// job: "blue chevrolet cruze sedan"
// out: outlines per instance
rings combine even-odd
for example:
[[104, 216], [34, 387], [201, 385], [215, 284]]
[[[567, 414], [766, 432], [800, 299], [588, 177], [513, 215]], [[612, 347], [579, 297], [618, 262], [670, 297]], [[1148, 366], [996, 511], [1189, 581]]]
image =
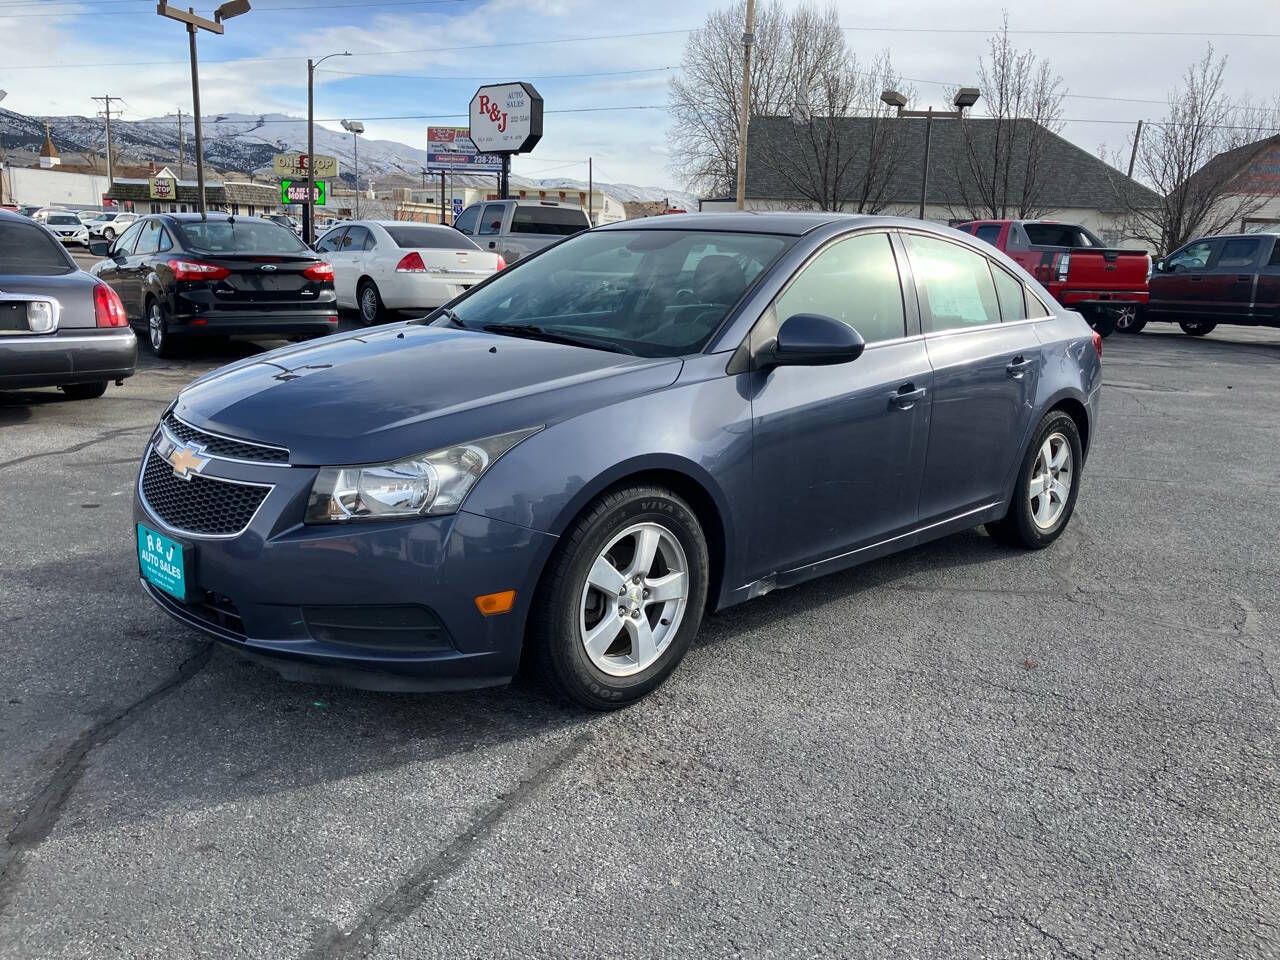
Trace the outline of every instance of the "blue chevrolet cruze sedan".
[[143, 589], [170, 615], [292, 678], [387, 690], [440, 690], [503, 684], [527, 661], [556, 693], [593, 709], [623, 706], [657, 687], [682, 660], [706, 613], [983, 523], [995, 541], [1032, 549], [1050, 545], [1069, 523], [1100, 408], [1101, 340], [1005, 255], [957, 231], [913, 220], [814, 213], [688, 215], [623, 222], [574, 236], [490, 278], [423, 320], [335, 336], [249, 358], [206, 375], [181, 392], [150, 439], [136, 482], [135, 529]]

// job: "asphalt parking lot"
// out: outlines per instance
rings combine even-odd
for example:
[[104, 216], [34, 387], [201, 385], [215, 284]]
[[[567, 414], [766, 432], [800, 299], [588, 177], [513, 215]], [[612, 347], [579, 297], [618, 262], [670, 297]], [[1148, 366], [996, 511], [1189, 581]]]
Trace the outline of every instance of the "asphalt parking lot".
[[139, 375], [96, 402], [65, 403], [54, 390], [0, 395], [0, 837], [0, 957], [247, 957], [1264, 957], [1280, 953], [1280, 694], [1280, 477], [1280, 332], [1222, 328], [1204, 341], [1154, 329], [1106, 340], [1104, 414], [1072, 526], [1053, 548], [1033, 555], [1002, 549], [976, 530], [715, 615], [670, 683], [634, 708], [603, 717], [561, 708], [527, 685], [475, 694], [406, 697], [288, 684], [169, 621], [138, 589], [129, 498], [142, 443], [173, 394], [196, 374], [255, 347], [240, 345], [178, 363], [143, 358]]

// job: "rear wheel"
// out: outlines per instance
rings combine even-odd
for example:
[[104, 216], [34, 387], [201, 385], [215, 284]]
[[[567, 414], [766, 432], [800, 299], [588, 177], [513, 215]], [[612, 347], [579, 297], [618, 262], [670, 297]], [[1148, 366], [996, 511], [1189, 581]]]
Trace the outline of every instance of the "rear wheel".
[[364, 279], [359, 286], [357, 296], [361, 322], [367, 325], [379, 323], [384, 319], [385, 311], [379, 292], [373, 281]]
[[1042, 549], [1058, 538], [1070, 520], [1077, 497], [1083, 454], [1078, 427], [1072, 417], [1059, 409], [1044, 416], [1022, 461], [1009, 510], [1001, 520], [985, 525], [993, 538], [1003, 543], [1028, 549]]
[[108, 381], [63, 385], [59, 388], [69, 400], [85, 400], [98, 398], [104, 395], [108, 386]]
[[593, 503], [563, 536], [541, 582], [530, 620], [529, 640], [538, 673], [552, 692], [586, 707], [599, 710], [617, 709], [641, 698], [661, 684], [680, 662], [700, 626], [708, 589], [709, 556], [704, 535], [692, 509], [674, 493], [661, 487], [637, 486], [610, 492]]
[[1215, 328], [1217, 324], [1213, 322], [1203, 321], [1184, 321], [1179, 323], [1180, 327], [1185, 334], [1198, 337], [1204, 336], [1211, 332]]
[[1090, 326], [1103, 338], [1110, 336], [1116, 330], [1117, 322], [1115, 313], [1107, 308], [1090, 307], [1084, 309], [1083, 314]]
[[103, 238], [109, 242], [114, 240], [116, 236], [114, 229], [110, 227], [105, 227], [103, 230]]
[[1147, 322], [1137, 305], [1131, 305], [1116, 309], [1115, 318], [1117, 332], [1135, 334], [1141, 332]]
[[147, 310], [147, 321], [148, 343], [154, 355], [161, 358], [171, 358], [176, 355], [178, 346], [177, 338], [169, 332], [166, 314], [159, 301], [153, 299], [148, 301]]

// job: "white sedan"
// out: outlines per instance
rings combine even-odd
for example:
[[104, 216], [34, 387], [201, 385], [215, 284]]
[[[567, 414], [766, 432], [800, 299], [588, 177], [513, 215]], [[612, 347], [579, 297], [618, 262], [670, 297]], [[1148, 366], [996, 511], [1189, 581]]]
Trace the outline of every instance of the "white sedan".
[[334, 283], [339, 307], [359, 309], [361, 321], [367, 324], [381, 321], [388, 311], [434, 310], [506, 266], [501, 255], [480, 249], [474, 242], [451, 227], [413, 222], [358, 220], [337, 226], [322, 236], [315, 248], [334, 267]]

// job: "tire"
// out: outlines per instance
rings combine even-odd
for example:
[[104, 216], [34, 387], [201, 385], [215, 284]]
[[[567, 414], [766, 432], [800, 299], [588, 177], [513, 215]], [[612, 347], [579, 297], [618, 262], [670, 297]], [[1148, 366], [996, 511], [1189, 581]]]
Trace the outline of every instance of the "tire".
[[1092, 308], [1083, 314], [1091, 328], [1104, 338], [1110, 336], [1116, 329], [1117, 322], [1115, 313], [1111, 309], [1097, 308]]
[[367, 326], [383, 322], [386, 312], [378, 290], [375, 283], [370, 280], [364, 280], [359, 285], [357, 291], [357, 303], [361, 323]]
[[[1034, 550], [1046, 548], [1059, 537], [1070, 521], [1078, 494], [1083, 458], [1079, 430], [1074, 420], [1062, 410], [1053, 410], [1043, 418], [1023, 458], [1008, 511], [1001, 520], [986, 525], [987, 532], [996, 540], [1007, 545]], [[1054, 481], [1067, 488], [1066, 497], [1050, 493], [1047, 508], [1042, 494], [1038, 497], [1031, 493], [1033, 479], [1043, 478], [1042, 453], [1048, 446], [1056, 459], [1064, 447], [1069, 455], [1051, 475]], [[1064, 484], [1061, 479], [1064, 468], [1069, 474]], [[1055, 513], [1054, 502], [1060, 505]]]
[[1214, 322], [1204, 321], [1183, 321], [1178, 324], [1184, 333], [1190, 336], [1201, 337], [1210, 333], [1218, 325]]
[[108, 243], [112, 242], [116, 238], [116, 234], [113, 228], [109, 227], [105, 227], [103, 230], [103, 237]]
[[152, 298], [147, 300], [147, 340], [153, 354], [159, 358], [172, 358], [178, 355], [179, 349], [179, 338], [169, 332], [165, 311], [158, 300]]
[[1147, 322], [1139, 306], [1129, 306], [1116, 309], [1115, 318], [1117, 332], [1128, 334], [1137, 334], [1143, 330]]
[[[704, 534], [693, 510], [671, 490], [647, 485], [623, 488], [603, 495], [584, 510], [562, 537], [541, 580], [531, 614], [527, 639], [535, 672], [554, 695], [595, 711], [618, 709], [645, 696], [660, 685], [681, 661], [700, 626], [708, 592], [709, 554]], [[637, 555], [641, 541], [653, 543], [652, 559], [641, 580], [632, 575], [645, 566]], [[665, 588], [668, 596], [652, 598]], [[596, 640], [589, 651], [589, 636]]]
[[109, 382], [101, 381], [98, 382], [63, 385], [58, 388], [66, 395], [68, 400], [86, 400], [99, 398], [105, 394]]

